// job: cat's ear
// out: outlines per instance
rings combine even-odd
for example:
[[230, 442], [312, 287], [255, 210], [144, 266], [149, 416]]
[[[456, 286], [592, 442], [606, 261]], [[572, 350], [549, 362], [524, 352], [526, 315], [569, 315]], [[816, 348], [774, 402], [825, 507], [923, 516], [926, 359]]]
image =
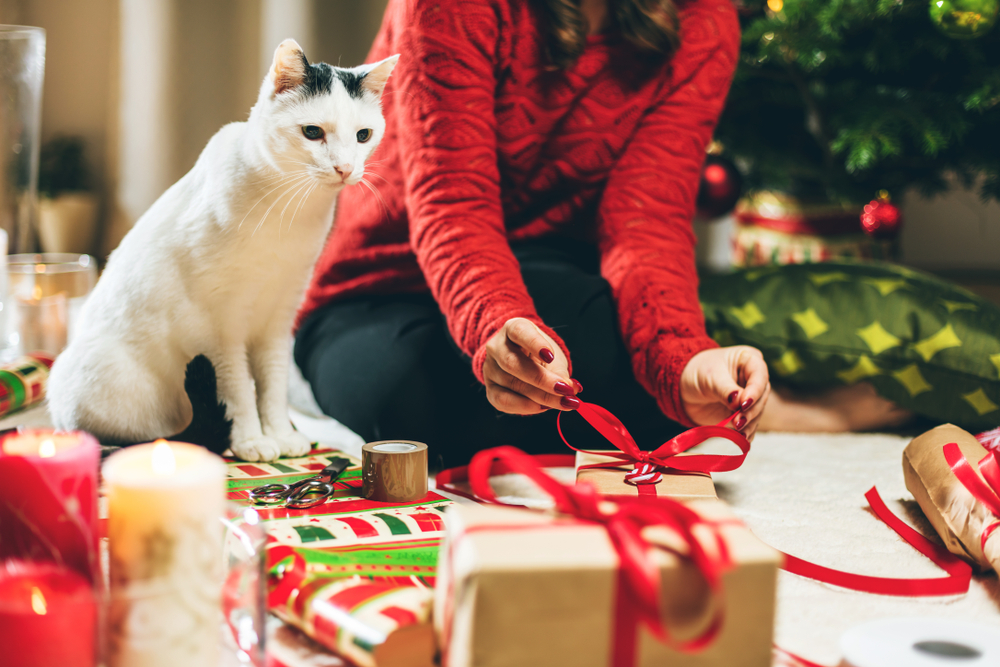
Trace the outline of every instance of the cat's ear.
[[392, 56], [372, 65], [363, 78], [361, 84], [363, 89], [367, 90], [380, 97], [383, 92], [389, 77], [399, 59], [399, 54]]
[[286, 39], [279, 45], [275, 51], [272, 64], [268, 75], [274, 85], [274, 95], [296, 88], [304, 82], [308, 63], [302, 49], [294, 39]]

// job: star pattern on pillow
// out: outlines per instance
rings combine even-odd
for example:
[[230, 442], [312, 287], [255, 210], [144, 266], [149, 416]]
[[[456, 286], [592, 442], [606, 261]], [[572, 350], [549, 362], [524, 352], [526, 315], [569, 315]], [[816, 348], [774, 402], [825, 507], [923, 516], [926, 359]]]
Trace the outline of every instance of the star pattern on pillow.
[[956, 334], [951, 324], [949, 323], [935, 334], [913, 345], [913, 347], [922, 358], [928, 362], [939, 352], [945, 349], [962, 346], [962, 342]]
[[888, 349], [899, 346], [903, 341], [886, 330], [877, 319], [871, 325], [857, 330], [857, 334], [868, 346], [874, 354], [878, 354]]
[[920, 371], [918, 365], [914, 363], [900, 370], [892, 372], [890, 375], [900, 382], [912, 397], [933, 389], [932, 385], [928, 383]]

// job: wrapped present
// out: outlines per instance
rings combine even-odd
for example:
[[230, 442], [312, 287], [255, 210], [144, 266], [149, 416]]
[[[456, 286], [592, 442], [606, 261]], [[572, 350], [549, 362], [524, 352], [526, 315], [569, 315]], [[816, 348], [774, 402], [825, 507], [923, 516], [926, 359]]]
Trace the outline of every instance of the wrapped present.
[[974, 563], [982, 570], [992, 568], [1000, 572], [1000, 537], [996, 536], [1000, 520], [1000, 468], [993, 453], [987, 451], [973, 435], [955, 426], [948, 424], [936, 428], [916, 438], [906, 446], [903, 456], [903, 470], [907, 488], [913, 495], [949, 551]]
[[[607, 410], [594, 404], [582, 403], [575, 411], [618, 449], [606, 451], [588, 451], [576, 449], [566, 440], [561, 428], [562, 412], [557, 418], [557, 426], [564, 443], [576, 452], [577, 481], [590, 483], [604, 496], [653, 496], [660, 495], [685, 500], [716, 498], [715, 487], [710, 473], [734, 470], [743, 464], [751, 444], [741, 433], [725, 426], [737, 413], [716, 425], [696, 427], [678, 435], [651, 452], [641, 450], [623, 424]], [[740, 447], [740, 454], [727, 455], [713, 454], [683, 454], [693, 447], [712, 438], [725, 438]]]
[[301, 630], [310, 638], [360, 667], [432, 667], [436, 650], [433, 631], [430, 621], [433, 596], [423, 577], [432, 577], [436, 564], [436, 544], [428, 554], [415, 556], [402, 549], [374, 550], [367, 554], [356, 552], [353, 558], [334, 553], [333, 564], [309, 550], [277, 545], [268, 549], [268, 568], [271, 575], [268, 597], [268, 609], [283, 621]]
[[308, 456], [265, 463], [229, 462], [229, 500], [251, 506], [250, 489], [267, 484], [298, 482], [316, 474], [338, 458], [350, 458], [350, 466], [334, 481], [335, 492], [322, 503], [302, 510], [270, 505], [256, 509], [268, 532], [269, 596], [269, 611], [327, 649], [361, 667], [430, 666], [436, 649], [430, 619], [432, 595], [439, 545], [444, 533], [444, 512], [453, 502], [433, 492], [410, 503], [389, 503], [372, 501], [362, 497], [362, 475], [360, 462], [335, 449], [314, 449]]
[[47, 381], [54, 360], [44, 353], [37, 352], [0, 367], [0, 417], [44, 400]]
[[456, 505], [449, 509], [435, 593], [435, 621], [446, 667], [498, 667], [532, 665], [554, 665], [630, 667], [636, 665], [767, 667], [771, 664], [775, 588], [780, 554], [756, 539], [719, 501], [697, 501], [686, 505], [667, 498], [602, 498], [588, 485], [564, 486], [545, 474], [529, 456], [509, 446], [479, 453], [469, 466], [469, 478], [476, 495], [495, 501], [487, 480], [497, 457], [510, 469], [527, 475], [555, 500], [556, 515], [509, 507]]
[[838, 204], [806, 204], [784, 193], [766, 191], [753, 191], [738, 202], [734, 214], [737, 226], [733, 242], [732, 265], [745, 267], [767, 265], [797, 264], [846, 259], [869, 259], [892, 260], [897, 253], [898, 243], [893, 239], [876, 238], [864, 232], [861, 216], [864, 212], [862, 206], [842, 206]]

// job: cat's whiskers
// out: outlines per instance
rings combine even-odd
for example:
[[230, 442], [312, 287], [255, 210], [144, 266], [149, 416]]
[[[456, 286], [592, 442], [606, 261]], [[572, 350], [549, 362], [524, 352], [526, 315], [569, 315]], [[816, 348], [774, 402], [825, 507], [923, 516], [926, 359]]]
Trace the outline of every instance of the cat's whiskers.
[[363, 177], [359, 182], [363, 184], [376, 196], [383, 214], [388, 218], [389, 216], [389, 211], [388, 207], [380, 193], [374, 185], [365, 178]]
[[311, 176], [305, 175], [294, 179], [281, 194], [276, 197], [274, 201], [265, 212], [251, 234], [252, 238], [261, 227], [276, 204], [280, 202], [288, 192], [299, 185], [304, 180], [312, 178]]
[[294, 209], [292, 217], [289, 224], [289, 232], [290, 232], [295, 219], [299, 211], [303, 206], [305, 202], [312, 193], [321, 183], [317, 181], [311, 184], [309, 188], [301, 198], [296, 208]]
[[308, 180], [300, 185], [296, 191], [290, 196], [288, 201], [283, 208], [279, 217], [278, 234], [279, 241], [280, 241], [284, 215], [288, 208], [295, 199], [297, 195], [312, 184]]
[[310, 173], [304, 169], [288, 172], [280, 172], [270, 176], [265, 176], [257, 180], [258, 184], [266, 186], [287, 178]]
[[[241, 228], [243, 223], [252, 211], [267, 197], [273, 192], [284, 185], [290, 180], [302, 177], [295, 174], [288, 175], [283, 175], [284, 177], [276, 186], [261, 196], [253, 206], [246, 213], [237, 228], [238, 232]], [[271, 183], [266, 184], [271, 186]]]

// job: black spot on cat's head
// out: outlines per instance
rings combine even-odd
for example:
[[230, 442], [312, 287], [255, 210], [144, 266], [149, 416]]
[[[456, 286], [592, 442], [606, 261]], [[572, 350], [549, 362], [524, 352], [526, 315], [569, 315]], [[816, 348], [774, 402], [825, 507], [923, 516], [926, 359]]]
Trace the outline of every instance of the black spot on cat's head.
[[330, 93], [332, 89], [333, 69], [329, 64], [323, 63], [309, 64], [303, 54], [303, 61], [305, 65], [305, 76], [301, 86], [303, 91], [306, 96], [316, 96]]
[[358, 99], [362, 98], [364, 90], [362, 86], [366, 73], [358, 73], [353, 71], [338, 68], [335, 73], [344, 86], [349, 95], [353, 98]]

